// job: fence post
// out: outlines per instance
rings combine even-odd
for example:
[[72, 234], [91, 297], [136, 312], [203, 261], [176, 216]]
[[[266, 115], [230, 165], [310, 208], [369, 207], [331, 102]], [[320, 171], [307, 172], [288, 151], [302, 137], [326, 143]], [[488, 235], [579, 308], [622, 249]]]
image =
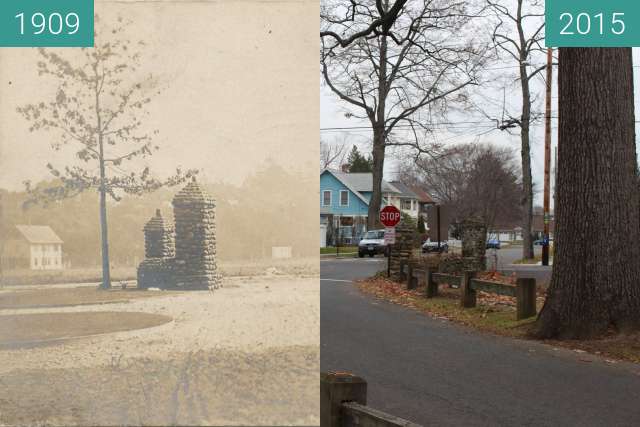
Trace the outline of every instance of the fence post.
[[476, 273], [472, 271], [464, 271], [461, 282], [461, 306], [464, 308], [471, 308], [476, 307], [476, 291], [471, 288], [471, 281]]
[[425, 279], [426, 285], [426, 298], [432, 298], [438, 295], [438, 286], [433, 279], [433, 270], [431, 267], [427, 267], [426, 270], [426, 275]]
[[365, 380], [349, 373], [342, 372], [321, 373], [320, 382], [320, 427], [341, 427], [341, 407], [343, 402], [355, 402], [366, 406], [367, 384]]
[[517, 320], [525, 319], [536, 315], [536, 282], [535, 278], [517, 278], [516, 283]]
[[418, 286], [417, 285], [417, 278], [414, 278], [414, 270], [413, 266], [411, 262], [408, 262], [408, 272], [407, 277], [408, 275], [407, 284], [407, 289], [409, 290], [413, 289]]

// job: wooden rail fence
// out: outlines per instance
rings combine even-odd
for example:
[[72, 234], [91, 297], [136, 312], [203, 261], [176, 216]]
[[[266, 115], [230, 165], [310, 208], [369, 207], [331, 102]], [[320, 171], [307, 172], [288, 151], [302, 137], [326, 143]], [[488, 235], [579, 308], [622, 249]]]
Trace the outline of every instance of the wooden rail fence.
[[[434, 272], [428, 268], [417, 268], [409, 262], [403, 259], [400, 263], [400, 277], [402, 281], [407, 281], [407, 289], [415, 289], [418, 284], [418, 278], [422, 276], [426, 285], [425, 298], [432, 298], [438, 295], [438, 285], [447, 284], [452, 287], [461, 289], [461, 306], [465, 308], [476, 307], [476, 292], [481, 291], [501, 295], [516, 297], [516, 316], [517, 320], [525, 319], [536, 315], [536, 280], [532, 278], [517, 278], [515, 285], [478, 279], [474, 278], [476, 273], [472, 271], [466, 271], [460, 276]], [[405, 275], [405, 266], [407, 271]]]
[[366, 406], [367, 390], [367, 382], [363, 379], [348, 372], [321, 373], [320, 384], [321, 399], [320, 404], [320, 427], [421, 427], [420, 425]]

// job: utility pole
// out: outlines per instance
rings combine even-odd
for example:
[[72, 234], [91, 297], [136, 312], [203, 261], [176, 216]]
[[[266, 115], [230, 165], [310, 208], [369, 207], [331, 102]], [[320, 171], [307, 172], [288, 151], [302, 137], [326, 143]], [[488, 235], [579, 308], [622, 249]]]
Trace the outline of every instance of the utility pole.
[[552, 71], [553, 52], [553, 48], [547, 48], [547, 55], [546, 84], [546, 99], [545, 122], [545, 146], [544, 169], [544, 212], [543, 216], [544, 228], [544, 232], [542, 254], [542, 265], [549, 266], [549, 233], [550, 211], [550, 174], [551, 152], [551, 106], [553, 69]]

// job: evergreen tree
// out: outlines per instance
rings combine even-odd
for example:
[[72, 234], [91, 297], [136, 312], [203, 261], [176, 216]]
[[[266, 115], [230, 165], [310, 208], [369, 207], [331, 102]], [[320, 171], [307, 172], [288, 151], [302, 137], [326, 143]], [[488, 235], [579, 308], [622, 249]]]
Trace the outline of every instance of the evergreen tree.
[[426, 233], [426, 229], [423, 217], [420, 215], [418, 218], [417, 228], [419, 233], [423, 234]]
[[365, 172], [371, 173], [373, 166], [373, 161], [371, 156], [366, 156], [360, 153], [357, 147], [354, 145], [349, 155], [347, 160], [348, 170], [351, 173], [360, 173]]

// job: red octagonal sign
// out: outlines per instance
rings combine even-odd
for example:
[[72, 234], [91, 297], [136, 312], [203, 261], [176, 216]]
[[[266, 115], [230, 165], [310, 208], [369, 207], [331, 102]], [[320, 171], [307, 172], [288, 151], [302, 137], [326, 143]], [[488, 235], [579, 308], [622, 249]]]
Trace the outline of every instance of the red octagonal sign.
[[381, 223], [387, 227], [395, 227], [399, 223], [401, 216], [400, 212], [395, 206], [389, 205], [383, 208], [380, 213], [380, 219]]

